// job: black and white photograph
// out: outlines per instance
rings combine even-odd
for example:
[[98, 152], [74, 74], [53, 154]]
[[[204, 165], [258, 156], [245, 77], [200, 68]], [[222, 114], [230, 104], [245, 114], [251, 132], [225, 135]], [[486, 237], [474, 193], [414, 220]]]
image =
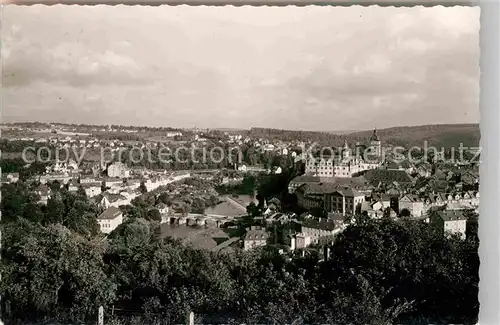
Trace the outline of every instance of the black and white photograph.
[[479, 312], [479, 170], [481, 158], [480, 133], [480, 8], [476, 6], [418, 6], [406, 7], [311, 5], [307, 6], [135, 6], [17, 5], [13, 2], [2, 6], [1, 26], [1, 246], [0, 318], [3, 324], [51, 325], [340, 324], [477, 324]]

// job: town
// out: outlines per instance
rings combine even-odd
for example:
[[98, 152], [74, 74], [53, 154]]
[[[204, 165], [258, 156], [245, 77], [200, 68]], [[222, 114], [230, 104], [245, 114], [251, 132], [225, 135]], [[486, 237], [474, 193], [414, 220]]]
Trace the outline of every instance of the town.
[[[156, 231], [163, 238], [174, 238], [198, 248], [219, 251], [248, 250], [263, 246], [273, 247], [281, 254], [321, 254], [348, 225], [366, 218], [373, 219], [391, 218], [395, 220], [409, 218], [436, 225], [444, 235], [456, 234], [465, 239], [469, 228], [477, 227], [479, 192], [478, 164], [457, 161], [450, 163], [436, 157], [427, 161], [396, 160], [382, 154], [390, 145], [384, 143], [375, 130], [365, 142], [350, 144], [345, 140], [338, 153], [328, 157], [307, 156], [299, 149], [311, 142], [307, 138], [288, 141], [248, 137], [244, 132], [213, 132], [209, 130], [154, 130], [155, 134], [147, 140], [138, 135], [146, 130], [131, 130], [126, 128], [58, 125], [3, 125], [3, 134], [9, 136], [4, 140], [2, 153], [16, 162], [14, 148], [50, 146], [49, 152], [67, 148], [96, 150], [105, 147], [126, 151], [133, 147], [154, 149], [162, 141], [190, 147], [221, 146], [225, 148], [239, 148], [245, 159], [196, 162], [191, 161], [167, 165], [151, 162], [131, 164], [126, 161], [111, 161], [105, 165], [88, 150], [80, 165], [75, 162], [78, 157], [47, 161], [34, 172], [28, 172], [37, 162], [2, 166], [2, 184], [14, 184], [20, 180], [29, 185], [41, 206], [48, 206], [55, 200], [62, 200], [60, 192], [81, 193], [97, 208], [96, 220], [104, 239], [123, 224], [142, 216], [158, 223]], [[372, 152], [368, 162], [356, 154], [360, 148]], [[268, 183], [279, 184], [272, 189], [266, 189]], [[105, 137], [92, 135], [104, 131]]]

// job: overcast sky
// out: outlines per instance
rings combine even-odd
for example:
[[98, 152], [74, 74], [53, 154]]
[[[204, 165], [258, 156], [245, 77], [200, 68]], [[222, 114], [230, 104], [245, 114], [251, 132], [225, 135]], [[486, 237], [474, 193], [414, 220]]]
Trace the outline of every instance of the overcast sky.
[[4, 122], [27, 121], [191, 127], [216, 127], [237, 128], [262, 127], [311, 130], [355, 130], [410, 125], [446, 123], [477, 123], [479, 119], [479, 8], [463, 7], [402, 8], [354, 7], [220, 7], [56, 6], [17, 7], [9, 5], [4, 7], [2, 27], [3, 93], [2, 118]]

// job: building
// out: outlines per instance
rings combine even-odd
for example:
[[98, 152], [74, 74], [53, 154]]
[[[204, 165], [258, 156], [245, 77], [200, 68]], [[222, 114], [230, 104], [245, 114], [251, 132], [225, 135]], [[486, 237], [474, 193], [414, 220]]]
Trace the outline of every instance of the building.
[[308, 247], [311, 245], [312, 241], [312, 237], [303, 233], [298, 233], [294, 235], [293, 235], [291, 239], [291, 250], [299, 249], [303, 249]]
[[261, 227], [256, 226], [252, 226], [247, 232], [243, 239], [244, 249], [245, 250], [249, 250], [258, 247], [262, 247], [266, 245], [269, 238], [269, 234], [266, 230], [261, 228]]
[[113, 194], [106, 192], [104, 192], [100, 194], [100, 198], [97, 199], [97, 203], [98, 207], [103, 209], [107, 209], [110, 207], [115, 207], [117, 208], [122, 205], [129, 205], [131, 201], [131, 199], [121, 194]]
[[295, 241], [295, 246], [297, 249], [299, 245], [308, 245], [304, 247], [306, 247], [312, 244], [318, 244], [322, 245], [329, 244], [333, 242], [334, 236], [340, 232], [341, 228], [337, 227], [334, 221], [325, 219], [321, 219], [317, 220], [313, 219], [303, 221], [301, 225], [301, 230], [299, 238], [299, 242]]
[[454, 211], [447, 210], [443, 211], [436, 211], [432, 213], [431, 217], [431, 221], [434, 226], [445, 235], [450, 234], [458, 234], [461, 238], [465, 238], [466, 227], [467, 219], [464, 215], [462, 211]]
[[130, 171], [125, 164], [124, 164], [120, 162], [116, 162], [107, 167], [107, 171], [108, 177], [115, 178], [113, 177], [122, 178], [126, 178], [130, 177]]
[[403, 188], [412, 187], [415, 181], [405, 170], [381, 169], [374, 169], [366, 172], [364, 176], [368, 181], [368, 182], [374, 186], [385, 186], [385, 187], [394, 185], [396, 183]]
[[362, 204], [365, 200], [365, 195], [353, 189], [348, 187], [343, 187], [345, 188], [340, 188], [333, 192], [326, 195], [325, 200], [325, 211], [339, 213], [343, 215], [354, 215], [359, 212]]
[[[400, 198], [399, 201], [399, 212], [400, 214], [404, 214], [408, 213], [412, 216], [416, 217], [420, 217], [423, 216], [425, 210], [424, 209], [424, 203], [417, 195], [411, 194], [407, 194]], [[409, 211], [407, 212], [403, 211], [405, 210]]]
[[334, 188], [327, 187], [322, 184], [305, 184], [300, 187], [295, 191], [297, 198], [297, 204], [301, 207], [308, 210], [315, 208], [319, 208], [324, 206], [324, 197], [325, 193], [328, 193], [334, 190]]
[[44, 184], [40, 184], [35, 190], [35, 193], [40, 197], [40, 201], [39, 199], [38, 203], [47, 205], [48, 200], [51, 196], [52, 193], [51, 188]]
[[102, 192], [102, 184], [101, 182], [98, 182], [94, 183], [86, 183], [81, 185], [83, 189], [84, 189], [87, 196], [87, 197], [91, 198], [98, 195]]
[[371, 137], [370, 136], [370, 141], [369, 146], [373, 155], [380, 158], [381, 156], [382, 158], [382, 149], [381, 142], [377, 134], [377, 130], [375, 128]]
[[66, 172], [63, 173], [59, 172], [54, 172], [56, 173], [52, 173], [45, 175], [40, 176], [40, 180], [39, 178], [40, 183], [45, 184], [49, 182], [51, 182], [58, 181], [59, 183], [66, 184], [73, 178], [73, 176]]
[[107, 234], [111, 233], [114, 230], [123, 222], [123, 214], [120, 209], [115, 207], [111, 206], [104, 211], [101, 215], [99, 215], [97, 219], [101, 232]]
[[371, 187], [363, 177], [358, 177], [354, 178], [328, 178], [328, 181], [315, 183], [307, 183], [294, 190], [298, 201], [298, 205], [306, 209], [318, 208], [322, 208], [327, 211], [332, 212], [331, 204], [327, 203], [330, 198], [326, 197], [339, 190], [342, 191], [347, 188], [355, 190], [357, 196], [362, 197], [364, 202], [364, 196], [371, 194]]
[[169, 213], [169, 208], [165, 203], [161, 202], [154, 207], [163, 215]]
[[313, 157], [306, 160], [305, 171], [306, 175], [321, 177], [342, 177], [349, 178], [364, 171], [377, 168], [379, 163], [369, 163], [357, 158], [351, 156], [344, 151], [344, 156], [342, 159], [336, 158], [317, 158]]
[[294, 193], [296, 189], [300, 187], [305, 184], [316, 184], [321, 182], [321, 177], [303, 175], [302, 176], [298, 176], [292, 179], [290, 182], [288, 186], [288, 190], [290, 193]]
[[374, 219], [379, 219], [383, 217], [384, 215], [384, 207], [381, 201], [374, 201], [370, 202], [367, 201], [363, 202], [360, 209], [362, 213], [366, 213], [367, 216]]
[[358, 142], [355, 146], [355, 153], [353, 156], [351, 148], [345, 140], [339, 156], [323, 157], [310, 157], [306, 159], [305, 168], [305, 172], [307, 175], [323, 177], [352, 177], [362, 172], [377, 168], [382, 160], [382, 153], [381, 142], [375, 130], [369, 141], [369, 147], [371, 150], [365, 154], [365, 152], [359, 149], [362, 147]]
[[9, 173], [4, 176], [2, 174], [2, 182], [7, 183], [16, 183], [19, 179], [19, 173]]
[[95, 183], [99, 181], [96, 177], [92, 176], [82, 176], [84, 177], [80, 177], [79, 183], [82, 184], [84, 184]]

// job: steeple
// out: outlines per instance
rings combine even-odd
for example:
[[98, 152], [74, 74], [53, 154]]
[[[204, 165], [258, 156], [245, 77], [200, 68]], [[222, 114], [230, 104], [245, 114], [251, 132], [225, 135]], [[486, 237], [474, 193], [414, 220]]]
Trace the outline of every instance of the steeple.
[[376, 142], [380, 141], [380, 140], [377, 134], [377, 129], [375, 128], [372, 135], [370, 139], [370, 141], [378, 141]]
[[342, 157], [344, 158], [348, 158], [350, 155], [350, 150], [346, 140], [345, 139], [344, 144], [342, 151]]

